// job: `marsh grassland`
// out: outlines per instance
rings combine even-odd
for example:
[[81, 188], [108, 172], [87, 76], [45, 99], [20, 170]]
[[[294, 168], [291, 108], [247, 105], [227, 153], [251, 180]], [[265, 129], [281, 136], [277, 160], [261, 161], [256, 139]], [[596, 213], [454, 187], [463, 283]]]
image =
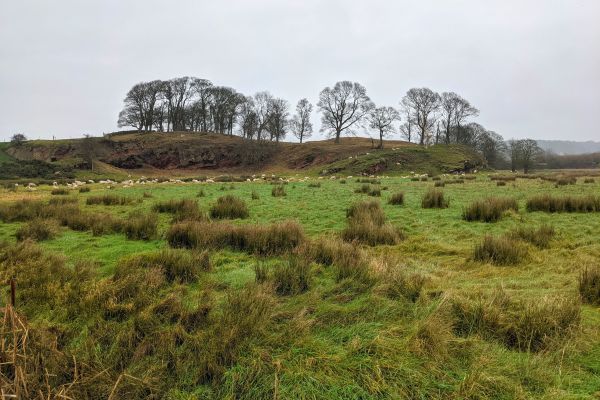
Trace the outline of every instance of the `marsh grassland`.
[[327, 179], [262, 180], [253, 182], [135, 184], [129, 187], [88, 184], [89, 191], [68, 188], [0, 189], [0, 282], [16, 281], [16, 308], [8, 307], [9, 287], [4, 285], [0, 385], [5, 393], [18, 393], [23, 398], [124, 399], [556, 399], [583, 399], [600, 397], [600, 181], [591, 174], [567, 179], [559, 172], [542, 176], [474, 175], [420, 179], [394, 177]]

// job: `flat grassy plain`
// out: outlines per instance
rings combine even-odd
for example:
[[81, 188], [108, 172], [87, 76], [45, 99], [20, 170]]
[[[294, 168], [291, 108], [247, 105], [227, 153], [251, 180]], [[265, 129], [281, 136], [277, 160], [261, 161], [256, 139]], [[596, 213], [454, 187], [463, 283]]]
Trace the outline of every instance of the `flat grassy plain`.
[[[354, 203], [368, 199], [379, 202], [389, 224], [401, 230], [403, 239], [396, 244], [372, 246], [356, 244], [369, 266], [368, 278], [337, 278], [334, 266], [311, 260], [309, 287], [293, 292], [277, 291], [278, 272], [288, 261], [288, 252], [263, 256], [230, 249], [209, 249], [212, 267], [190, 282], [171, 282], [147, 293], [150, 298], [117, 318], [107, 317], [101, 302], [70, 315], [58, 299], [50, 306], [25, 299], [15, 307], [34, 329], [58, 336], [57, 350], [86, 366], [89, 377], [80, 377], [48, 361], [54, 397], [71, 382], [72, 398], [93, 398], [88, 391], [99, 393], [98, 398], [111, 398], [344, 399], [584, 399], [600, 397], [600, 307], [579, 302], [578, 279], [584, 268], [600, 265], [600, 212], [547, 213], [526, 211], [526, 200], [537, 195], [600, 196], [600, 180], [561, 186], [543, 179], [517, 179], [500, 186], [484, 173], [441, 188], [449, 207], [422, 209], [422, 197], [436, 182], [396, 177], [377, 178], [380, 198], [356, 192], [363, 184], [357, 178], [293, 180], [283, 185], [286, 196], [272, 197], [273, 182], [171, 183], [107, 187], [92, 183], [87, 194], [71, 188], [68, 196], [51, 195], [52, 187], [39, 187], [36, 191], [0, 189], [0, 206], [29, 199], [45, 202], [52, 198], [75, 197], [80, 210], [127, 220], [133, 215], [151, 213], [155, 204], [174, 199], [193, 199], [205, 213], [221, 196], [232, 195], [244, 200], [249, 210], [248, 218], [229, 221], [235, 225], [267, 224], [289, 220], [298, 221], [312, 246], [337, 238], [348, 223], [345, 212]], [[94, 234], [61, 226], [52, 239], [27, 246], [41, 247], [42, 253], [58, 255], [68, 270], [84, 262], [91, 273], [84, 294], [117, 285], [121, 266], [137, 256], [154, 254], [169, 247], [166, 237], [174, 215], [160, 212], [157, 234], [150, 240], [128, 240], [123, 233]], [[556, 232], [545, 249], [520, 241], [527, 254], [514, 265], [497, 265], [473, 260], [474, 249], [486, 235], [501, 236], [522, 228], [536, 228], [550, 224]], [[555, 298], [575, 301], [580, 318], [566, 330], [546, 335], [543, 327], [524, 332], [531, 339], [541, 331], [542, 346], [514, 342], [512, 326], [517, 334], [537, 305], [554, 304]], [[462, 211], [473, 201], [490, 197], [509, 197], [517, 200], [519, 211], [507, 210], [498, 222], [466, 222]], [[0, 255], [17, 245], [15, 234], [26, 222], [0, 222]], [[128, 205], [87, 205], [87, 198], [107, 194], [135, 199]], [[486, 312], [502, 309], [504, 302], [525, 306], [494, 315], [490, 329], [477, 329]], [[188, 328], [186, 315], [204, 307], [207, 315], [193, 328]], [[387, 204], [389, 197], [403, 191], [404, 205]], [[419, 281], [415, 296], [407, 295], [406, 281], [415, 281]], [[10, 259], [2, 255], [0, 263], [3, 279]], [[402, 276], [399, 295], [393, 289], [398, 276]], [[477, 309], [466, 318], [466, 303]], [[266, 273], [267, 279], [257, 279], [260, 270]]]

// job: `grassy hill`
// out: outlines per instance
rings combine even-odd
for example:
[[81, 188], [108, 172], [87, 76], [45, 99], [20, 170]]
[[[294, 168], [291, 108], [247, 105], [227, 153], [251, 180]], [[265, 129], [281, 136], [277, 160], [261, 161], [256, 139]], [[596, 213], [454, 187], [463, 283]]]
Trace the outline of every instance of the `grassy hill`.
[[76, 139], [55, 141], [45, 140], [30, 141], [18, 147], [6, 147], [4, 155], [25, 161], [37, 160], [71, 168], [87, 168], [85, 160], [89, 159], [90, 151], [96, 163], [110, 169], [112, 174], [120, 172], [135, 175], [184, 175], [195, 174], [201, 171], [205, 175], [214, 175], [224, 173], [280, 173], [291, 174], [300, 173], [309, 175], [322, 174], [401, 174], [411, 171], [425, 173], [439, 173], [468, 170], [482, 166], [482, 159], [469, 149], [461, 146], [435, 146], [426, 148], [402, 141], [385, 141], [383, 149], [375, 149], [373, 140], [365, 138], [343, 138], [338, 145], [331, 140], [309, 142], [304, 144], [284, 142], [278, 143], [249, 141], [236, 136], [180, 132], [142, 134], [138, 133], [114, 134], [92, 139], [86, 143], [84, 139]]

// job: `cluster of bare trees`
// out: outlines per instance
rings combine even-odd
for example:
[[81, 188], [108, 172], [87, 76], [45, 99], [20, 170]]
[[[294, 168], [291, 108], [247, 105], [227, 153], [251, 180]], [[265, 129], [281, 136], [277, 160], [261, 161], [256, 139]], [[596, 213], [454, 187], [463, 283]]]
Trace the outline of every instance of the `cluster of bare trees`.
[[[214, 85], [208, 80], [191, 77], [184, 77], [163, 81], [159, 80], [135, 84], [126, 95], [124, 109], [120, 112], [118, 123], [120, 127], [130, 126], [140, 131], [191, 131], [212, 132], [231, 135], [236, 134], [248, 139], [280, 141], [290, 132], [301, 141], [311, 136], [313, 129], [311, 122], [312, 104], [306, 99], [300, 99], [292, 116], [288, 102], [265, 91], [258, 92], [252, 96], [246, 96], [229, 87]], [[462, 144], [478, 150], [491, 166], [497, 166], [506, 159], [517, 160], [513, 154], [520, 154], [518, 163], [527, 165], [527, 142], [517, 141], [507, 144], [500, 135], [473, 121], [480, 111], [467, 100], [454, 92], [438, 93], [428, 88], [412, 88], [400, 99], [399, 108], [387, 106], [377, 107], [369, 97], [364, 86], [357, 82], [341, 81], [321, 91], [316, 106], [321, 115], [321, 131], [335, 138], [335, 143], [339, 142], [342, 135], [354, 132], [358, 129], [371, 129], [379, 136], [379, 147], [383, 147], [383, 138], [399, 132], [405, 140], [423, 145], [446, 144]]]
[[214, 85], [208, 80], [191, 77], [182, 77], [165, 81], [159, 80], [138, 83], [131, 88], [125, 97], [123, 110], [119, 114], [118, 123], [119, 127], [132, 127], [143, 132], [154, 131], [166, 132], [173, 131], [191, 131], [212, 132], [232, 135], [237, 130], [244, 138], [262, 140], [267, 139], [277, 141], [284, 138], [288, 132], [292, 132], [302, 139], [310, 136], [312, 132], [310, 121], [311, 104], [305, 98], [299, 101], [296, 116], [290, 117], [289, 104], [286, 100], [274, 97], [268, 92], [259, 92], [252, 96], [246, 96], [229, 87]]

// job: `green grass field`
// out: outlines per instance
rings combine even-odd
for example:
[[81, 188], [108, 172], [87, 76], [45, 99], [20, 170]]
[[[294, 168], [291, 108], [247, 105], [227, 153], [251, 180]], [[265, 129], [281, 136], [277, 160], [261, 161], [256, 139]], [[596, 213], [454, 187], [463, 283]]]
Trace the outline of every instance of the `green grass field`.
[[[456, 316], [456, 301], [480, 302], [494, 311], [498, 292], [515, 304], [542, 304], [555, 298], [579, 299], [578, 278], [583, 268], [600, 265], [600, 212], [572, 213], [527, 212], [526, 199], [542, 194], [582, 196], [600, 194], [600, 181], [561, 186], [541, 179], [518, 179], [499, 186], [483, 173], [475, 179], [442, 187], [449, 208], [423, 210], [420, 199], [435, 183], [398, 178], [380, 178], [381, 198], [354, 192], [362, 185], [356, 179], [292, 181], [284, 185], [286, 197], [272, 197], [269, 182], [157, 184], [109, 189], [95, 183], [88, 194], [72, 190], [81, 210], [129, 219], [133, 212], [149, 213], [155, 203], [172, 199], [194, 199], [206, 212], [218, 197], [230, 194], [245, 200], [250, 216], [232, 224], [265, 224], [293, 219], [301, 225], [309, 241], [316, 243], [338, 236], [347, 224], [346, 209], [358, 200], [379, 200], [389, 223], [403, 231], [405, 239], [394, 245], [362, 246], [373, 277], [368, 280], [336, 279], [333, 267], [313, 262], [310, 267], [311, 277], [309, 288], [299, 293], [280, 295], [271, 286], [274, 282], [256, 283], [255, 265], [262, 263], [271, 275], [286, 261], [286, 254], [264, 257], [229, 249], [210, 249], [212, 268], [191, 283], [170, 283], [157, 291], [149, 291], [150, 300], [120, 319], [110, 319], [87, 303], [71, 315], [63, 298], [42, 305], [26, 298], [23, 309], [15, 308], [26, 316], [32, 331], [58, 334], [59, 350], [86, 366], [91, 377], [74, 385], [72, 394], [86, 386], [121, 398], [334, 399], [584, 399], [600, 397], [600, 307], [582, 303], [580, 321], [566, 332], [545, 338], [539, 351], [508, 344], [495, 332], [460, 329], [466, 324]], [[119, 283], [112, 279], [121, 264], [139, 254], [150, 254], [169, 247], [165, 237], [173, 215], [159, 214], [158, 236], [151, 240], [129, 240], [121, 233], [98, 235], [61, 226], [55, 238], [39, 242], [44, 254], [63, 255], [66, 268], [73, 269], [79, 262], [94, 266], [82, 298]], [[487, 235], [499, 236], [520, 228], [536, 228], [544, 224], [553, 226], [557, 233], [546, 249], [522, 242], [528, 254], [515, 265], [497, 265], [473, 260], [473, 249]], [[507, 211], [497, 223], [467, 222], [462, 217], [463, 209], [473, 201], [491, 196], [516, 198], [520, 211]], [[210, 315], [195, 330], [183, 329], [185, 318], [162, 318], [170, 312], [156, 308], [175, 298], [186, 311], [209, 303]], [[422, 278], [424, 283], [415, 299], [390, 294], [388, 277], [395, 272]], [[0, 204], [16, 203], [26, 198], [45, 201], [53, 197], [48, 186], [33, 191], [0, 189]], [[86, 198], [102, 194], [125, 196], [139, 200], [129, 205], [86, 205]], [[1, 222], [0, 241], [6, 250], [16, 243], [15, 234], [26, 222]], [[247, 309], [247, 319], [228, 315], [235, 295], [258, 302]], [[508, 321], [520, 328], [528, 308], [521, 314], [497, 315], [499, 327]], [[56, 388], [76, 380], [72, 374], [52, 371]], [[388, 205], [390, 195], [403, 191], [404, 205]], [[9, 261], [0, 246], [0, 268], [5, 279]], [[63, 369], [48, 362], [47, 368]], [[321, 187], [308, 187], [318, 181]]]

